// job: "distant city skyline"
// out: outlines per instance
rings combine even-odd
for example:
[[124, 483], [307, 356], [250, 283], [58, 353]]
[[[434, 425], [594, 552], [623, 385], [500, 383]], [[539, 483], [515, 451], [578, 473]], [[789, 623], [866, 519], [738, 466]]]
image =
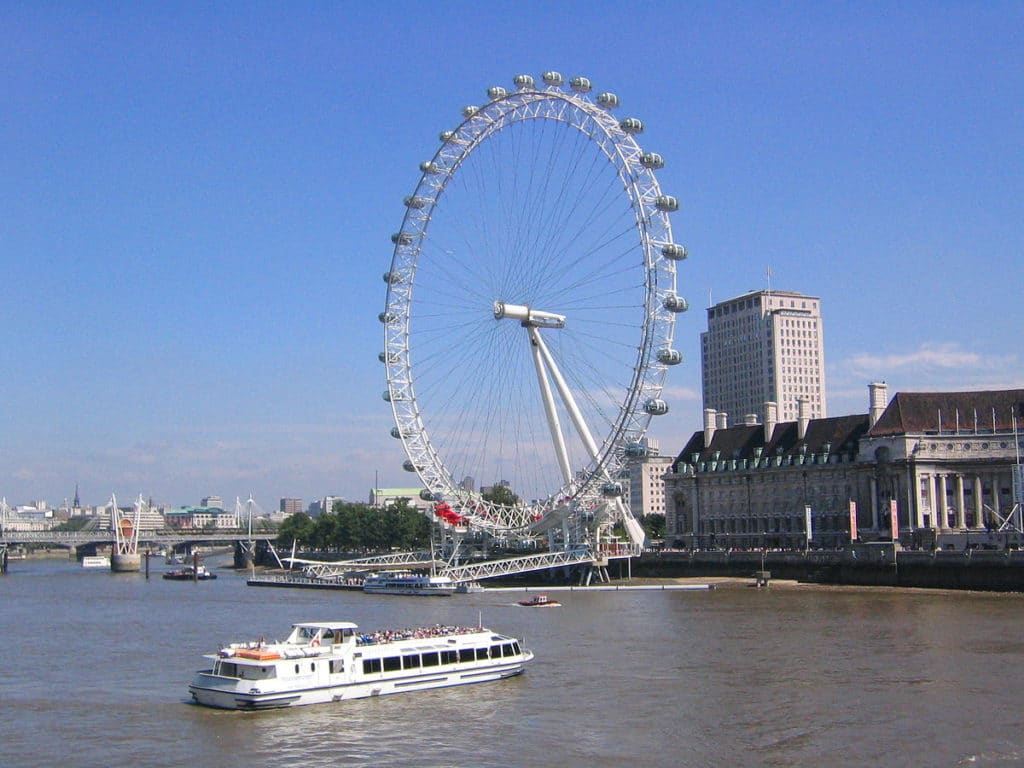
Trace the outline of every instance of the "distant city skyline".
[[[140, 7], [10, 4], [0, 10], [0, 65], [4, 72], [0, 175], [3, 352], [0, 356], [0, 493], [12, 506], [41, 498], [56, 506], [79, 491], [83, 505], [152, 496], [156, 502], [193, 503], [206, 496], [253, 498], [268, 512], [284, 497], [367, 499], [370, 488], [413, 486], [383, 392], [381, 312], [393, 244], [422, 163], [436, 151], [439, 132], [459, 123], [462, 110], [520, 73], [584, 75], [622, 100], [615, 115], [643, 119], [642, 146], [665, 156], [660, 185], [679, 200], [672, 234], [690, 253], [679, 265], [679, 293], [691, 302], [675, 328], [675, 345], [685, 359], [671, 371], [663, 397], [671, 409], [651, 430], [668, 456], [701, 426], [700, 339], [706, 302], [765, 288], [769, 266], [772, 285], [819, 297], [826, 309], [827, 413], [862, 413], [866, 383], [884, 379], [892, 392], [1003, 389], [1024, 385], [1024, 364], [1017, 341], [1024, 316], [1018, 296], [1024, 207], [1024, 78], [1024, 5], [1014, 3], [847, 6], [799, 2], [776, 8], [736, 3], [658, 5], [644, 9], [613, 3], [526, 6], [533, 23], [520, 40], [508, 38], [508, 6], [398, 2], [383, 6], [346, 4], [288, 7]], [[476, 476], [477, 487], [501, 479]]]

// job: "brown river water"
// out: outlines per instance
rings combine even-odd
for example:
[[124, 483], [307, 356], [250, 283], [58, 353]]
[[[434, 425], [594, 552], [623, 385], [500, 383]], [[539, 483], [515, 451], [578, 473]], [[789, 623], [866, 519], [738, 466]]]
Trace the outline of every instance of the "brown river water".
[[[496, 766], [1002, 766], [1024, 763], [1024, 635], [1024, 596], [936, 591], [773, 586], [765, 591], [735, 585], [701, 592], [653, 591], [558, 593], [562, 607], [539, 610], [515, 606], [522, 593], [496, 592], [439, 598], [371, 596], [360, 593], [247, 587], [244, 575], [220, 568], [217, 581], [196, 584], [162, 580], [162, 564], [150, 576], [83, 569], [73, 561], [12, 561], [10, 574], [0, 577], [0, 619], [4, 652], [0, 668], [0, 764], [12, 768], [35, 766], [195, 766], [199, 767]], [[208, 653], [233, 640], [282, 637], [296, 621], [352, 620], [365, 629], [479, 622], [522, 639], [537, 655], [524, 676], [500, 682], [263, 713], [218, 712], [187, 703], [187, 684]]]

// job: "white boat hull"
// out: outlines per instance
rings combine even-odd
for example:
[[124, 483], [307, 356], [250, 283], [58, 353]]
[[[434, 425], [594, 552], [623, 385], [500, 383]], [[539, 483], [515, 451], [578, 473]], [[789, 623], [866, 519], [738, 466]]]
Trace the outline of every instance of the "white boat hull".
[[[522, 674], [525, 666], [521, 663], [495, 665], [489, 668], [471, 669], [441, 673], [435, 675], [385, 679], [299, 690], [255, 693], [235, 684], [223, 685], [221, 678], [200, 671], [188, 690], [197, 704], [221, 709], [260, 710], [336, 702], [386, 695], [500, 680]], [[533, 659], [530, 653], [524, 660]]]

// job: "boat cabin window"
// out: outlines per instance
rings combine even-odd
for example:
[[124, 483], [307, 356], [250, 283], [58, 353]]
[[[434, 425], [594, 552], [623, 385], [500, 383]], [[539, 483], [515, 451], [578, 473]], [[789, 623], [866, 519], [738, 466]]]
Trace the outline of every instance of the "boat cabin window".
[[218, 661], [215, 669], [214, 674], [226, 677], [238, 677], [237, 669], [237, 665], [234, 663], [222, 661]]
[[441, 652], [441, 664], [453, 664], [458, 662], [458, 652], [454, 650], [446, 650]]
[[476, 651], [476, 660], [488, 660], [488, 648], [477, 648]]
[[511, 643], [506, 643], [501, 646], [502, 652], [502, 657], [511, 657], [516, 655]]
[[517, 641], [513, 641], [512, 646], [514, 655], [518, 655], [521, 653], [519, 644]]
[[330, 670], [331, 674], [340, 674], [344, 672], [344, 660], [340, 659], [331, 659]]
[[419, 653], [402, 656], [402, 663], [403, 669], [417, 669], [421, 666]]
[[378, 673], [382, 671], [382, 664], [381, 659], [363, 659], [363, 673], [365, 674]]
[[401, 657], [397, 656], [392, 657], [385, 657], [383, 660], [383, 671], [387, 672], [392, 671], [399, 671], [401, 668]]
[[439, 665], [439, 655], [437, 651], [433, 652], [422, 653], [422, 664], [424, 667], [435, 666]]
[[490, 649], [490, 658], [502, 658], [502, 649], [501, 645], [493, 645]]

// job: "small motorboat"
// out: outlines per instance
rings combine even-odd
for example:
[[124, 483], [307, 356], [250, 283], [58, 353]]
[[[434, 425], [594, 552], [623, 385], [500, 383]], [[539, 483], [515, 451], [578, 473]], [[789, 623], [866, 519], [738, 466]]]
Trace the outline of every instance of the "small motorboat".
[[199, 581], [212, 580], [217, 578], [216, 574], [208, 571], [204, 565], [198, 565], [196, 566], [186, 566], [180, 569], [171, 570], [163, 574], [163, 579], [185, 581]]
[[557, 607], [561, 605], [558, 601], [549, 599], [545, 594], [539, 594], [528, 600], [517, 601], [519, 605], [529, 607]]

